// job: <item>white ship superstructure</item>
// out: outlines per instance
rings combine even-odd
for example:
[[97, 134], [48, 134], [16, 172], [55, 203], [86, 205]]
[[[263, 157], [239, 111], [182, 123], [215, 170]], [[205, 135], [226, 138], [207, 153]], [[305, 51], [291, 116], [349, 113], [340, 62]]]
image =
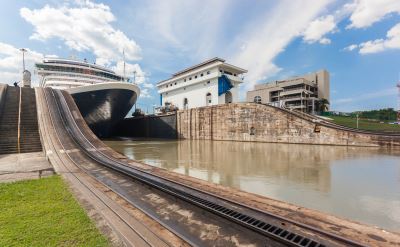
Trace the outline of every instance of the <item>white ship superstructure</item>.
[[128, 80], [122, 76], [117, 75], [114, 71], [99, 65], [74, 60], [62, 59], [45, 58], [42, 63], [36, 63], [37, 74], [41, 76], [40, 87], [50, 87], [58, 89], [67, 89], [82, 86], [84, 86], [107, 82], [127, 82]]
[[135, 103], [140, 93], [140, 89], [136, 84], [132, 83], [125, 77], [117, 74], [113, 71], [105, 67], [83, 61], [54, 58], [45, 58], [42, 63], [36, 63], [36, 71], [40, 78], [40, 87], [50, 87], [68, 91], [73, 97], [84, 118], [95, 134], [102, 138], [110, 135], [113, 127], [117, 122], [123, 119]]

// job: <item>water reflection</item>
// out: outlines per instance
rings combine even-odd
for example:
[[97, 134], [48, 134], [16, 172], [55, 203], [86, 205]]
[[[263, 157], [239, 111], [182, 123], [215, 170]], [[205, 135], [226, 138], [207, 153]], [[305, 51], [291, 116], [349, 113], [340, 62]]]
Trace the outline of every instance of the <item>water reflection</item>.
[[227, 186], [327, 212], [340, 216], [394, 230], [400, 229], [400, 150], [393, 150], [373, 148], [344, 147], [309, 145], [257, 143], [197, 140], [171, 141], [149, 140], [126, 140], [124, 141], [106, 141], [108, 145], [132, 159], [139, 160], [152, 165]]

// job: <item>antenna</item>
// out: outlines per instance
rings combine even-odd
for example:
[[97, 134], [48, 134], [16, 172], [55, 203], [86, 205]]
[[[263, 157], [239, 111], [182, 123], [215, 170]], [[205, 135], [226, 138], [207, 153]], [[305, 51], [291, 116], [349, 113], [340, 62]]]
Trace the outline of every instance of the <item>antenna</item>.
[[125, 55], [124, 48], [123, 51], [123, 70], [124, 80], [127, 80], [125, 79], [126, 77], [126, 68]]
[[400, 71], [399, 73], [399, 77], [397, 85], [398, 91], [398, 104], [397, 108], [398, 106], [397, 113], [397, 123], [400, 124]]

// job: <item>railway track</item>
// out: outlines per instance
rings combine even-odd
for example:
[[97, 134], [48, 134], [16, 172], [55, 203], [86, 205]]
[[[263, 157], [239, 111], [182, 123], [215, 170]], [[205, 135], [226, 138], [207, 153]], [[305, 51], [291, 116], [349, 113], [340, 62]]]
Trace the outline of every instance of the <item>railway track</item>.
[[[50, 122], [43, 123], [44, 125], [49, 127], [41, 129], [46, 132], [41, 135], [45, 138], [44, 142], [55, 148], [62, 148], [61, 152], [54, 151], [52, 159], [57, 161], [58, 166], [62, 167], [64, 174], [68, 174], [70, 180], [74, 180], [77, 182], [95, 197], [106, 205], [108, 210], [112, 212], [118, 217], [120, 221], [126, 223], [124, 228], [130, 228], [129, 230], [136, 233], [135, 236], [124, 234], [123, 233], [129, 233], [129, 231], [124, 231], [120, 237], [124, 238], [124, 242], [132, 245], [149, 246], [172, 246], [171, 244], [161, 238], [153, 238], [158, 235], [147, 227], [144, 232], [139, 232], [132, 227], [137, 224], [132, 223], [132, 219], [128, 220], [126, 219], [126, 215], [115, 207], [111, 206], [109, 199], [105, 197], [96, 191], [95, 187], [91, 185], [80, 176], [78, 176], [78, 173], [84, 173], [91, 176], [81, 169], [75, 169], [80, 167], [80, 162], [88, 162], [82, 157], [78, 158], [76, 154], [71, 154], [69, 151], [75, 147], [72, 141], [68, 137], [67, 133], [64, 128], [59, 128], [61, 119], [59, 114], [60, 112], [56, 112], [52, 106], [55, 102], [51, 101], [50, 93], [53, 94], [53, 90], [44, 89], [44, 94], [43, 95], [46, 106], [41, 108], [48, 107]], [[50, 126], [54, 129], [56, 135], [50, 132]], [[68, 157], [70, 159], [65, 159], [62, 154]], [[71, 161], [75, 165], [71, 167]], [[146, 230], [149, 234], [146, 234]]]
[[[105, 154], [100, 150], [88, 139], [77, 124], [66, 100], [61, 91], [49, 89], [49, 93], [53, 96], [59, 112], [60, 118], [68, 134], [86, 155], [96, 163], [109, 169], [117, 172], [159, 191], [186, 202], [207, 212], [220, 217], [233, 224], [239, 225], [265, 237], [267, 241], [275, 241], [287, 246], [365, 246], [351, 240], [314, 227], [302, 224], [274, 214], [250, 208], [243, 204], [237, 203], [195, 188], [151, 174], [144, 170], [133, 167], [109, 156]], [[197, 244], [190, 241], [190, 237], [186, 237], [177, 231], [175, 233], [193, 245]], [[174, 232], [174, 228], [159, 219], [156, 219], [163, 225]]]

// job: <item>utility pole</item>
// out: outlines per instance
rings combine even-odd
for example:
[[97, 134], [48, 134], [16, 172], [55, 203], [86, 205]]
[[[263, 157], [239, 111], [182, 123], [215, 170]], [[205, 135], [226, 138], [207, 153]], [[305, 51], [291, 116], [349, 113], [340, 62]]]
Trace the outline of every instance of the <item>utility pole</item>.
[[357, 124], [357, 130], [359, 127], [359, 115], [357, 111], [356, 116], [357, 122], [356, 126]]
[[26, 51], [27, 53], [27, 49], [23, 48], [20, 48], [22, 49], [18, 49], [22, 52], [22, 56], [23, 60], [22, 58], [23, 62], [23, 71], [25, 71], [25, 64], [24, 55]]
[[400, 124], [400, 72], [399, 75], [399, 79], [397, 84], [398, 92], [398, 104], [397, 108], [398, 106], [397, 113], [397, 124]]

